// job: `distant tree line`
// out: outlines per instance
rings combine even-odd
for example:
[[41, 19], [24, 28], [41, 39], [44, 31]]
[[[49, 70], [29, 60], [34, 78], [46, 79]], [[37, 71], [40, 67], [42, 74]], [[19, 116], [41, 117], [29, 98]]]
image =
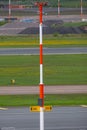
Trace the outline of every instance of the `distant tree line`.
[[[34, 4], [36, 1], [40, 2], [38, 1], [42, 2], [40, 1], [48, 2], [48, 6], [53, 7], [57, 7], [58, 5], [58, 0], [11, 0], [11, 4], [16, 5], [21, 5], [34, 6]], [[76, 8], [80, 7], [81, 3], [80, 5], [81, 0], [60, 0], [60, 6], [63, 7], [70, 8], [68, 7], [73, 8], [71, 7]], [[0, 8], [6, 8], [8, 4], [9, 0], [0, 0]], [[87, 8], [87, 0], [82, 0], [83, 2], [83, 7], [86, 8]]]

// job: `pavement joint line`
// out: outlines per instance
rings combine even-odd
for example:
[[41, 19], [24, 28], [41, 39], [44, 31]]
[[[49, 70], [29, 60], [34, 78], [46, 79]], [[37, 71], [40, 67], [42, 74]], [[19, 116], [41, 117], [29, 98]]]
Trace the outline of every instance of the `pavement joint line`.
[[8, 108], [6, 108], [0, 107], [0, 110], [8, 110]]
[[81, 105], [81, 107], [83, 107], [87, 108], [87, 105]]

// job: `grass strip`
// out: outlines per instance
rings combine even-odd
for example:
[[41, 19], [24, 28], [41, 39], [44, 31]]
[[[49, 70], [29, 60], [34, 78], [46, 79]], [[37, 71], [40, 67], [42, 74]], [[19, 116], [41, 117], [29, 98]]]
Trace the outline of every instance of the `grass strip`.
[[87, 26], [87, 22], [67, 22], [69, 23], [64, 23], [63, 26], [66, 27], [76, 27]]
[[[69, 54], [65, 55], [44, 55], [43, 59], [44, 61], [44, 72], [43, 70], [44, 78], [44, 83], [47, 85], [83, 85], [87, 84], [87, 54], [72, 54], [68, 55]], [[16, 80], [14, 85], [21, 86], [25, 86], [38, 85], [39, 83], [39, 56], [32, 55], [30, 56], [0, 56], [0, 86], [8, 86], [12, 85], [11, 82], [12, 79]]]
[[[68, 0], [63, 0], [61, 1], [60, 2], [60, 7], [64, 7], [69, 8], [67, 7], [72, 8], [78, 8], [79, 7], [80, 9], [80, 1], [78, 0], [74, 1], [76, 0], [70, 0], [72, 1]], [[25, 6], [29, 8], [35, 5], [32, 5], [35, 3], [32, 3], [32, 0], [27, 0], [28, 1], [24, 0], [19, 3], [17, 2], [18, 3], [14, 2], [16, 4], [20, 4], [21, 2], [21, 5], [27, 5]], [[55, 1], [51, 0], [48, 0], [47, 3], [48, 1], [48, 6], [51, 7], [57, 7], [58, 5], [58, 0], [53, 0]], [[85, 0], [83, 0], [83, 6], [84, 8], [87, 7], [87, 1]], [[6, 0], [4, 0], [4, 1], [6, 5], [8, 1]], [[43, 1], [45, 2], [47, 1], [45, 0]], [[40, 1], [42, 0], [37, 0]], [[33, 0], [34, 1], [36, 0]], [[22, 10], [21, 9], [21, 11], [22, 11]], [[12, 13], [13, 13], [13, 12], [12, 11]], [[34, 11], [34, 13], [35, 13], [35, 12]]]
[[[74, 106], [83, 105], [87, 105], [87, 94], [57, 94], [53, 95], [45, 95], [44, 102], [45, 100], [45, 105], [60, 106]], [[37, 95], [0, 95], [0, 107], [6, 106], [4, 107], [17, 106], [15, 107], [20, 106], [25, 106], [38, 105], [38, 100], [39, 96]]]
[[[75, 46], [87, 46], [87, 35], [85, 34], [78, 34], [80, 35], [71, 34], [73, 35], [69, 34], [64, 35], [58, 34], [54, 34], [52, 35], [44, 35], [43, 39], [43, 43], [44, 47], [60, 47]], [[37, 35], [32, 35], [28, 36], [0, 36], [0, 47], [39, 47], [39, 36]]]
[[0, 21], [0, 26], [1, 26], [7, 23], [6, 21]]

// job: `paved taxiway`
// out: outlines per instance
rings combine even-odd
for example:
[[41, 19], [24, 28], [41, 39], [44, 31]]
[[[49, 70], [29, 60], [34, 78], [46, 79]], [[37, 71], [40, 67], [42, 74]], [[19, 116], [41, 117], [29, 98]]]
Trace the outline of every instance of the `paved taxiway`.
[[[87, 47], [69, 47], [65, 48], [43, 48], [43, 53], [46, 54], [87, 54]], [[39, 48], [1, 48], [0, 51], [0, 55], [38, 55], [39, 53]]]
[[[45, 112], [45, 130], [87, 130], [87, 108], [85, 107], [86, 108], [80, 107], [53, 107], [53, 110], [50, 112]], [[39, 112], [36, 113], [36, 112], [33, 113], [29, 112], [29, 108], [10, 108], [6, 110], [0, 110], [0, 130], [39, 130]]]
[[[45, 88], [44, 92], [46, 93], [44, 94], [72, 94], [75, 93], [73, 94], [78, 93], [87, 93], [87, 85], [60, 85], [54, 86], [50, 85], [52, 86], [44, 86]], [[17, 95], [28, 94], [39, 94], [39, 87], [37, 86], [28, 86], [30, 87], [26, 86], [7, 86], [9, 87], [5, 86], [4, 87], [0, 87], [0, 95], [15, 95], [19, 94]]]

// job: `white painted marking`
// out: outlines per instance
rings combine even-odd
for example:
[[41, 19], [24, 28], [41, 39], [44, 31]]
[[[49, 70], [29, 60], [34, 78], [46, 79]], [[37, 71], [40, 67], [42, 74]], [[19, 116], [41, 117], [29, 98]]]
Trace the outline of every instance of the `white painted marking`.
[[15, 130], [15, 128], [13, 127], [2, 127], [1, 130]]
[[0, 110], [7, 110], [9, 108], [6, 108], [0, 107]]
[[87, 108], [87, 105], [81, 105], [81, 107], [83, 107]]

